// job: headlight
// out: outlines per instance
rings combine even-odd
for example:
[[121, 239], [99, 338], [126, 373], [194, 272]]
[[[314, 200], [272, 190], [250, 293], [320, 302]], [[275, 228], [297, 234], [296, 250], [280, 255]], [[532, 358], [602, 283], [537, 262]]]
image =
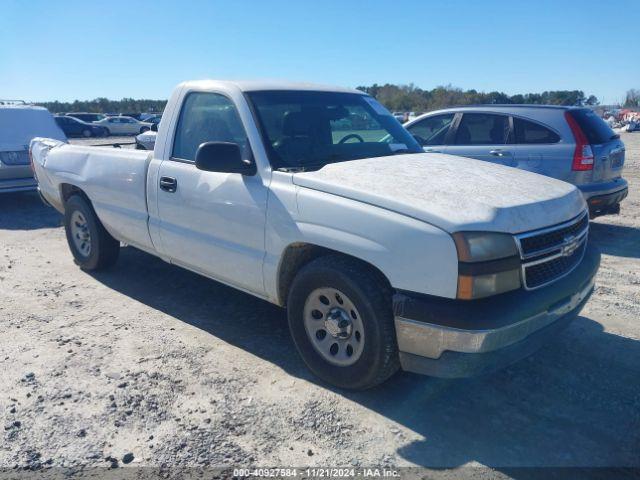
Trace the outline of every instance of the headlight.
[[467, 300], [480, 298], [520, 288], [521, 284], [520, 273], [521, 264], [516, 244], [512, 235], [502, 233], [482, 232], [457, 232], [453, 236], [459, 258], [457, 298]]

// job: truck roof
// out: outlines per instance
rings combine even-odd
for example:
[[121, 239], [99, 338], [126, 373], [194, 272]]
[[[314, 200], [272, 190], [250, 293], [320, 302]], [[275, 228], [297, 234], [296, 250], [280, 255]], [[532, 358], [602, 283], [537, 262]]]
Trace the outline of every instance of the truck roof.
[[329, 85], [300, 82], [290, 82], [278, 80], [217, 80], [212, 79], [208, 80], [185, 81], [180, 86], [192, 89], [212, 89], [217, 88], [228, 89], [233, 88], [238, 89], [244, 92], [257, 91], [290, 90], [313, 91], [341, 92], [348, 93], [353, 93], [365, 95], [365, 93], [359, 90]]

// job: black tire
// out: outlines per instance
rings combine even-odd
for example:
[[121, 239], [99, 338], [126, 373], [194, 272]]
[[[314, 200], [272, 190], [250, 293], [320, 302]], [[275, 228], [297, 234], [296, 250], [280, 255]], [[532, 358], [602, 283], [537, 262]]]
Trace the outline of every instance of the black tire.
[[[65, 202], [65, 229], [67, 242], [77, 264], [84, 270], [91, 271], [104, 269], [109, 267], [116, 263], [120, 249], [120, 243], [109, 234], [101, 223], [89, 202], [82, 195], [73, 195]], [[90, 250], [87, 255], [83, 254], [74, 241], [71, 224], [73, 215], [76, 211], [80, 213], [86, 221], [87, 228], [90, 239]]]
[[[320, 378], [330, 384], [344, 389], [361, 390], [370, 388], [382, 383], [394, 374], [399, 368], [398, 350], [391, 302], [392, 292], [387, 282], [378, 271], [354, 259], [338, 255], [331, 255], [316, 259], [305, 266], [298, 272], [289, 290], [287, 307], [290, 331], [297, 349], [309, 369]], [[321, 356], [313, 345], [304, 325], [304, 308], [306, 300], [314, 290], [325, 287], [336, 289], [345, 294], [355, 306], [360, 314], [364, 330], [365, 344], [359, 357], [351, 366], [338, 366], [330, 363]]]
[[141, 144], [136, 142], [136, 144], [135, 149], [140, 150], [146, 150], [146, 148], [142, 145]]
[[89, 138], [93, 136], [92, 131], [88, 129], [84, 129], [82, 132], [82, 136], [86, 138]]

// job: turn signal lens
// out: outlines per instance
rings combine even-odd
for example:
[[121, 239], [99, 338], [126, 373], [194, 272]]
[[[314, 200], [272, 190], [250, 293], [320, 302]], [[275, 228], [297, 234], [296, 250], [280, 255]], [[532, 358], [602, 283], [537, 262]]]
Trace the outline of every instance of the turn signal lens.
[[476, 276], [463, 275], [459, 275], [458, 280], [458, 287], [457, 298], [465, 300], [469, 300], [481, 298], [517, 289], [521, 286], [519, 269]]

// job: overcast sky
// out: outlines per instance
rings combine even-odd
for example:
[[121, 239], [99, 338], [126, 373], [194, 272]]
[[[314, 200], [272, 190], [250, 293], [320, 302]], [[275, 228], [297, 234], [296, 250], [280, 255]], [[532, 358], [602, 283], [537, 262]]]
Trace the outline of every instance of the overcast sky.
[[640, 46], [638, 39], [640, 0], [466, 1], [341, 0], [169, 1], [138, 2], [124, 1], [38, 1], [0, 0], [0, 98], [17, 98], [35, 101], [133, 97], [138, 98], [167, 98], [173, 86], [183, 80], [207, 78], [232, 79], [276, 78], [334, 84], [353, 87], [375, 83], [414, 84], [426, 89], [446, 84], [483, 91], [501, 90], [509, 94], [562, 89], [580, 89], [607, 103], [622, 101], [626, 90], [640, 87]]

